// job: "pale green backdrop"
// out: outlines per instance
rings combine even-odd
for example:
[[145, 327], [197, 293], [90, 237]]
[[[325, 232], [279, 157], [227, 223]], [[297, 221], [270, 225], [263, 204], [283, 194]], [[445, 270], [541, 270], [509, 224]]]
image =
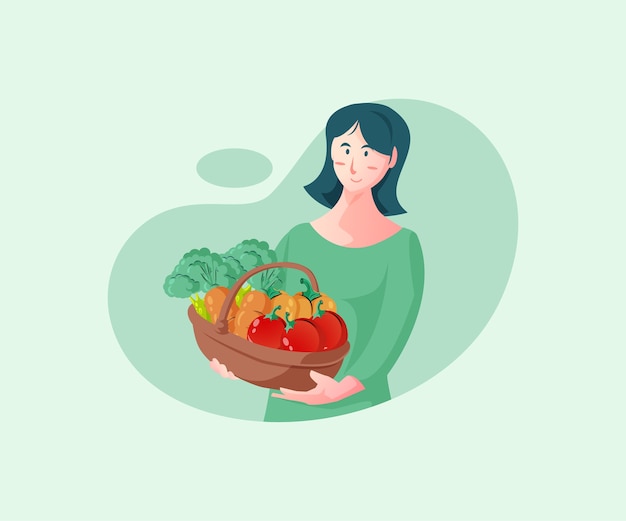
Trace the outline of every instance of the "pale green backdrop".
[[[14, 519], [624, 519], [625, 446], [624, 397], [624, 204], [624, 13], [623, 2], [320, 2], [306, 7], [294, 2], [3, 2], [0, 8], [2, 222], [4, 290], [2, 300], [0, 518]], [[466, 352], [435, 377], [380, 407], [327, 421], [275, 425], [223, 417], [182, 403], [156, 388], [130, 364], [115, 337], [107, 311], [108, 282], [117, 254], [134, 231], [154, 216], [176, 207], [214, 203], [253, 203], [271, 194], [336, 108], [351, 102], [395, 98], [417, 99], [448, 108], [479, 127], [503, 158], [513, 183], [519, 211], [519, 237], [511, 278], [492, 318]], [[241, 147], [255, 150], [272, 159], [273, 174], [254, 188], [211, 187], [195, 172], [198, 160], [214, 149]], [[137, 306], [150, 306], [150, 295], [136, 294]]]

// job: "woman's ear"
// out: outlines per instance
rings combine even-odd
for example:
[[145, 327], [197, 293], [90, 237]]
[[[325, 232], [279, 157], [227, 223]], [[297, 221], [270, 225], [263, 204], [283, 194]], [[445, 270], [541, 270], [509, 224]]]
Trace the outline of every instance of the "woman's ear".
[[394, 146], [392, 150], [392, 152], [390, 160], [388, 167], [390, 169], [394, 167], [397, 161], [398, 154], [397, 151], [396, 147]]

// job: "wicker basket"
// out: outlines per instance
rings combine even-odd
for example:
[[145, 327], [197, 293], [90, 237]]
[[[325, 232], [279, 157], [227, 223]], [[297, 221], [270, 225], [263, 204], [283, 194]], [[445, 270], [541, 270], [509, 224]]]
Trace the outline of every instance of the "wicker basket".
[[214, 324], [199, 316], [191, 304], [187, 312], [193, 327], [196, 340], [201, 351], [209, 360], [216, 358], [240, 379], [261, 387], [276, 389], [280, 387], [297, 390], [308, 390], [314, 387], [315, 383], [310, 377], [311, 370], [333, 377], [337, 374], [350, 347], [348, 342], [335, 349], [317, 352], [298, 352], [272, 348], [253, 343], [228, 332], [226, 315], [232, 304], [237, 293], [247, 279], [264, 270], [275, 268], [297, 269], [305, 273], [308, 277], [314, 290], [319, 291], [317, 280], [311, 271], [303, 265], [289, 262], [276, 262], [257, 267], [244, 274], [231, 288], [222, 306], [219, 317]]

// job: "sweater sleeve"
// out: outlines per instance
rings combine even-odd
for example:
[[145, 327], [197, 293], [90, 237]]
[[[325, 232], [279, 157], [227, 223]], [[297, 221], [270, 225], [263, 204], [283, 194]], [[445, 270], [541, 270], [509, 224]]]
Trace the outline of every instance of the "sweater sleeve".
[[367, 381], [373, 377], [379, 378], [388, 374], [399, 357], [409, 337], [416, 319], [422, 298], [424, 282], [424, 263], [422, 251], [417, 235], [411, 231], [408, 242], [408, 249], [390, 257], [384, 283], [384, 290], [381, 307], [372, 312], [378, 316], [359, 317], [359, 320], [372, 320], [375, 324], [364, 348], [359, 350], [360, 355], [356, 359], [348, 358], [335, 379], [340, 380], [345, 376], [354, 376], [367, 387]]

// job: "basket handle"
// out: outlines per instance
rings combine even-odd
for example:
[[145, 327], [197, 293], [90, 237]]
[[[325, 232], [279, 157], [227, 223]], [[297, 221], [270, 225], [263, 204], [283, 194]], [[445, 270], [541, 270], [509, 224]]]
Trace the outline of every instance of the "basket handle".
[[235, 299], [238, 292], [246, 281], [251, 277], [256, 274], [263, 271], [275, 268], [290, 268], [299, 270], [305, 273], [309, 279], [313, 290], [318, 292], [319, 288], [317, 280], [311, 270], [301, 264], [290, 262], [277, 262], [266, 264], [253, 268], [240, 277], [233, 285], [230, 289], [225, 299], [215, 324], [217, 333], [222, 334], [228, 333], [227, 314], [231, 307]]

